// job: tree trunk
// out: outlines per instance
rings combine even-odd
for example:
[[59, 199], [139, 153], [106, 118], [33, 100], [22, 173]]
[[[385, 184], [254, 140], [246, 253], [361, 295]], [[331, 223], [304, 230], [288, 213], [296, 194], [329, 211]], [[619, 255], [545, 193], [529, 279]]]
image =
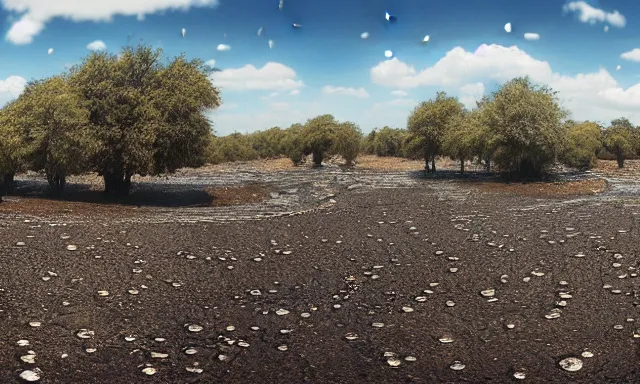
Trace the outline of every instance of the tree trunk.
[[432, 171], [435, 175], [436, 171], [436, 165], [435, 158], [436, 156], [434, 155], [431, 157]]
[[430, 173], [429, 156], [425, 156], [425, 173]]
[[131, 172], [119, 171], [107, 171], [103, 172], [103, 176], [105, 187], [105, 193], [109, 195], [117, 197], [128, 196], [130, 191], [131, 183]]
[[4, 191], [5, 194], [9, 194], [13, 192], [14, 190], [14, 182], [15, 172], [8, 172], [10, 173], [5, 173], [3, 177], [2, 184]]
[[322, 166], [323, 154], [322, 152], [316, 151], [317, 152], [313, 152], [313, 160], [314, 166], [318, 167]]
[[624, 167], [624, 162], [625, 158], [624, 155], [619, 153], [618, 155], [617, 153], [617, 161], [619, 169]]
[[461, 174], [464, 174], [465, 170], [465, 161], [466, 160], [462, 159], [460, 161], [460, 170]]

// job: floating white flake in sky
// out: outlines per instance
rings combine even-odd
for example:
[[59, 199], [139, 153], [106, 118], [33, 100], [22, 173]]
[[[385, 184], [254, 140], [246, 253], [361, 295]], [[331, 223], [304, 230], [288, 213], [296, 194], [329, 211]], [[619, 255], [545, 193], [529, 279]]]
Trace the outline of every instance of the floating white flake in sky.
[[621, 68], [621, 65], [617, 65], [616, 69], [618, 72]]
[[272, 49], [274, 45], [274, 41], [273, 40], [269, 40], [268, 43], [270, 49]]
[[538, 40], [540, 39], [540, 35], [536, 33], [525, 33], [524, 36], [525, 39], [528, 40]]
[[54, 53], [54, 49], [53, 48], [49, 48], [48, 51], [48, 55], [50, 55]]
[[182, 37], [184, 38], [186, 34], [186, 29], [184, 28], [182, 28], [181, 33], [182, 33]]
[[260, 27], [257, 32], [257, 35], [260, 36], [261, 36], [263, 31], [263, 27]]
[[295, 23], [293, 23], [293, 27], [296, 28], [300, 28], [302, 25]]
[[226, 44], [220, 44], [217, 46], [217, 50], [220, 51], [229, 51], [231, 48], [231, 46]]
[[610, 26], [606, 25], [604, 27], [604, 32], [608, 32], [609, 31], [609, 27]]
[[504, 27], [504, 29], [507, 33], [511, 33], [512, 29], [511, 23], [506, 23]]
[[385, 19], [390, 22], [395, 22], [397, 20], [396, 16], [392, 15], [387, 12], [385, 12]]
[[364, 32], [360, 35], [361, 39], [367, 39], [369, 37], [369, 33], [368, 32]]
[[423, 38], [423, 42], [425, 43], [429, 42], [430, 38], [430, 37], [431, 36], [427, 35]]
[[284, 5], [284, 0], [280, 0], [279, 3], [279, 9], [282, 10]]
[[393, 52], [390, 50], [386, 50], [385, 53], [385, 57], [390, 58], [393, 56]]

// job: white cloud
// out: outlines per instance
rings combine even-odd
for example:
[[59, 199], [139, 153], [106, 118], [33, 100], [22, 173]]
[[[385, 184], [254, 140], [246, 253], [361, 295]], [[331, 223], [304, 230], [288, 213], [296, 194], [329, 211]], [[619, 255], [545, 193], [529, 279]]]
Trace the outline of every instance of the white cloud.
[[533, 41], [538, 40], [540, 39], [540, 35], [536, 33], [526, 33], [525, 32], [524, 37], [527, 40], [531, 40]]
[[460, 88], [460, 95], [459, 99], [462, 104], [468, 109], [472, 109], [476, 107], [476, 102], [481, 99], [485, 92], [485, 85], [481, 82], [477, 82], [464, 85]]
[[213, 59], [206, 61], [204, 64], [209, 67], [214, 68], [216, 63], [216, 60]]
[[632, 50], [624, 53], [619, 56], [623, 59], [636, 62], [640, 62], [640, 48], [636, 48]]
[[231, 46], [226, 44], [220, 44], [217, 46], [217, 50], [220, 51], [227, 51], [231, 50]]
[[240, 68], [228, 69], [218, 72], [214, 72], [210, 76], [215, 85], [228, 90], [240, 91], [245, 90], [263, 90], [288, 91], [298, 89], [304, 86], [303, 82], [297, 79], [296, 72], [291, 68], [285, 65], [274, 62], [269, 62], [259, 69], [252, 65], [247, 65]]
[[395, 90], [391, 92], [392, 97], [393, 96], [400, 97], [404, 97], [408, 96], [408, 93], [406, 91], [400, 90]]
[[370, 97], [367, 91], [363, 88], [355, 88], [336, 86], [327, 85], [322, 88], [322, 93], [327, 94], [333, 94], [349, 96], [360, 98], [366, 98]]
[[140, 21], [147, 15], [170, 10], [187, 10], [193, 7], [213, 7], [218, 5], [218, 0], [115, 0], [103, 1], [69, 0], [60, 1], [48, 0], [0, 0], [0, 3], [5, 10], [20, 15], [20, 19], [13, 23], [6, 35], [7, 40], [17, 45], [28, 44], [44, 29], [46, 23], [55, 18], [61, 18], [70, 19], [75, 22], [83, 21], [110, 22], [115, 15], [132, 16], [137, 16]]
[[300, 90], [299, 89], [295, 89], [291, 91], [290, 94], [292, 96], [296, 96], [300, 94]]
[[4, 106], [8, 102], [18, 97], [23, 91], [27, 83], [26, 79], [19, 76], [11, 76], [6, 79], [2, 80], [0, 78], [0, 107]]
[[240, 132], [244, 133], [267, 129], [276, 126], [286, 128], [295, 123], [303, 123], [310, 118], [326, 112], [316, 103], [312, 103], [298, 108], [293, 108], [288, 104], [285, 109], [278, 109], [278, 107], [283, 108], [284, 104], [271, 105], [271, 108], [266, 111], [257, 113], [218, 113], [219, 111], [214, 111], [210, 116], [214, 124], [214, 129], [218, 135], [226, 135], [235, 132]]
[[545, 84], [556, 90], [564, 106], [570, 110], [575, 120], [590, 120], [607, 122], [615, 118], [625, 116], [630, 119], [634, 118], [634, 112], [640, 108], [640, 84], [624, 89], [608, 71], [602, 68], [595, 72], [578, 74], [572, 77], [553, 72], [548, 62], [535, 59], [515, 46], [505, 47], [498, 45], [482, 45], [474, 52], [468, 52], [459, 47], [454, 48], [432, 66], [420, 71], [409, 65], [396, 59], [385, 61], [371, 69], [372, 82], [389, 87], [408, 89], [423, 86], [430, 86], [452, 90], [466, 102], [471, 103], [471, 97], [477, 97], [486, 82], [503, 83], [515, 77], [528, 76], [536, 83]]
[[97, 40], [90, 43], [86, 46], [87, 49], [93, 51], [103, 51], [107, 49], [107, 48], [106, 44], [102, 41], [101, 40]]
[[588, 4], [584, 1], [572, 1], [563, 6], [563, 10], [566, 12], [574, 12], [578, 13], [580, 22], [594, 24], [598, 22], [605, 22], [617, 27], [622, 28], [626, 26], [626, 19], [619, 11], [615, 10], [610, 13], [598, 8], [596, 8]]

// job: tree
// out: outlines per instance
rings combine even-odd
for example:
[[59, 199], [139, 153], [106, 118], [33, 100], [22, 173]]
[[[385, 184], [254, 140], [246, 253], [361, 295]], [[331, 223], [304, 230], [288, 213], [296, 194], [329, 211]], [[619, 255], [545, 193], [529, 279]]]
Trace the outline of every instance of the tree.
[[337, 124], [335, 131], [335, 136], [332, 151], [332, 153], [341, 155], [345, 160], [347, 166], [352, 166], [354, 161], [359, 154], [362, 138], [362, 133], [359, 127], [354, 123], [348, 121]]
[[604, 132], [604, 147], [617, 158], [618, 168], [623, 168], [625, 159], [635, 153], [637, 148], [635, 129], [627, 119], [623, 118], [613, 120], [608, 128]]
[[297, 123], [290, 126], [289, 128], [285, 130], [285, 134], [283, 140], [283, 149], [284, 153], [288, 158], [292, 160], [293, 164], [296, 166], [300, 164], [304, 158], [304, 144], [302, 135], [304, 127], [300, 124]]
[[313, 162], [315, 166], [321, 166], [325, 155], [333, 146], [334, 143], [336, 130], [338, 123], [332, 115], [328, 114], [324, 114], [310, 119], [306, 122], [302, 131], [304, 155], [313, 154]]
[[[435, 172], [435, 157], [441, 153], [441, 149], [445, 134], [451, 120], [463, 113], [464, 108], [457, 98], [448, 96], [443, 92], [438, 92], [435, 99], [423, 102], [412, 111], [408, 119], [407, 127], [411, 137], [408, 139], [409, 147], [415, 154], [418, 153], [424, 156], [425, 164], [425, 170]], [[433, 165], [431, 171], [429, 168], [429, 159]]]
[[262, 159], [276, 158], [284, 154], [283, 142], [286, 132], [278, 127], [273, 127], [267, 130], [256, 132], [250, 135], [253, 147]]
[[152, 98], [153, 107], [159, 112], [161, 122], [156, 126], [155, 139], [153, 146], [154, 155], [153, 174], [171, 173], [182, 167], [198, 167], [204, 165], [205, 161], [204, 153], [209, 142], [209, 136], [211, 132], [211, 124], [204, 112], [217, 108], [220, 104], [219, 90], [212, 86], [211, 81], [206, 75], [211, 70], [200, 60], [187, 61], [184, 56], [178, 56], [165, 67], [159, 70], [154, 80]]
[[374, 128], [371, 132], [362, 138], [361, 151], [361, 152], [369, 155], [374, 154], [375, 154], [374, 144], [376, 135], [377, 135], [377, 128]]
[[506, 83], [497, 91], [493, 93], [491, 101], [484, 103], [483, 108], [487, 124], [492, 134], [495, 146], [495, 160], [498, 166], [510, 175], [529, 176], [539, 177], [555, 160], [560, 148], [564, 133], [561, 122], [567, 113], [560, 107], [555, 92], [544, 86], [537, 86], [532, 83], [529, 78], [516, 78]]
[[373, 149], [375, 154], [382, 157], [387, 156], [401, 157], [404, 156], [404, 144], [407, 134], [405, 130], [399, 129], [395, 129], [385, 126], [379, 131], [378, 131], [373, 140]]
[[566, 141], [560, 158], [567, 165], [580, 168], [590, 168], [595, 165], [597, 158], [597, 154], [603, 146], [603, 142], [602, 127], [595, 123], [587, 121], [580, 123], [576, 123], [572, 121], [568, 121], [564, 123], [567, 130], [566, 135]]
[[443, 141], [442, 148], [443, 152], [453, 159], [460, 161], [460, 172], [464, 173], [465, 170], [464, 165], [466, 160], [471, 160], [473, 157], [481, 152], [481, 135], [480, 110], [474, 110], [452, 118], [446, 131]]
[[129, 193], [132, 174], [145, 175], [172, 172], [179, 167], [203, 163], [211, 128], [204, 111], [218, 107], [220, 103], [218, 90], [212, 85], [208, 77], [209, 72], [199, 60], [187, 61], [181, 55], [165, 66], [160, 61], [162, 51], [141, 45], [136, 47], [127, 47], [117, 56], [101, 52], [94, 52], [83, 60], [82, 64], [72, 69], [71, 82], [82, 94], [87, 103], [94, 138], [99, 144], [99, 149], [92, 160], [92, 165], [104, 179], [106, 193], [124, 196]]
[[69, 83], [67, 78], [63, 76], [56, 76], [47, 79], [30, 82], [15, 103], [16, 123], [21, 131], [25, 133], [30, 146], [29, 161], [29, 167], [35, 171], [44, 170], [48, 181], [54, 193], [59, 194], [63, 191], [68, 175], [83, 173], [90, 169], [88, 161], [96, 150], [96, 145], [92, 139], [89, 124], [89, 112], [85, 107], [79, 94]]
[[17, 101], [13, 100], [0, 110], [0, 201], [3, 194], [12, 192], [14, 184], [14, 179], [15, 175], [18, 171], [22, 170], [25, 164], [26, 158], [31, 150], [31, 146], [28, 144], [25, 133], [20, 130], [16, 120], [18, 116], [16, 112], [16, 105]]

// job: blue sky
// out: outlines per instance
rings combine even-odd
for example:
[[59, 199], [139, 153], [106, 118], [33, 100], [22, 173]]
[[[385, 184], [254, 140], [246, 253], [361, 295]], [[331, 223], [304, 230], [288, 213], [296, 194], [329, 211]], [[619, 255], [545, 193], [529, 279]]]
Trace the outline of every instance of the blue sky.
[[[385, 125], [404, 127], [408, 113], [418, 102], [431, 98], [437, 90], [446, 90], [471, 107], [474, 101], [511, 77], [529, 75], [537, 82], [548, 84], [560, 92], [561, 100], [577, 120], [589, 119], [604, 122], [623, 115], [640, 125], [640, 82], [640, 25], [635, 21], [640, 14], [640, 2], [631, 0], [569, 1], [557, 0], [444, 0], [285, 0], [281, 11], [277, 0], [113, 0], [96, 3], [82, 0], [0, 0], [4, 38], [0, 43], [0, 104], [19, 94], [24, 80], [49, 76], [64, 71], [66, 65], [77, 63], [89, 52], [87, 44], [101, 40], [109, 51], [115, 53], [124, 45], [141, 41], [162, 48], [168, 58], [182, 53], [214, 62], [221, 70], [211, 80], [222, 89], [223, 107], [210, 114], [217, 134], [252, 131], [277, 126], [284, 127], [322, 113], [333, 113], [338, 119], [355, 121], [366, 132]], [[385, 21], [386, 10], [397, 17], [396, 24]], [[538, 33], [539, 40], [525, 40], [524, 33]], [[384, 50], [393, 50], [394, 58], [385, 58]], [[229, 45], [231, 50], [218, 51], [219, 44]], [[510, 34], [503, 28], [508, 21], [513, 26]], [[361, 39], [362, 32], [369, 32], [369, 39]], [[429, 43], [421, 43], [425, 35], [430, 35]], [[301, 29], [292, 28], [293, 23], [302, 24]], [[256, 34], [259, 28], [264, 27], [261, 37]]]

